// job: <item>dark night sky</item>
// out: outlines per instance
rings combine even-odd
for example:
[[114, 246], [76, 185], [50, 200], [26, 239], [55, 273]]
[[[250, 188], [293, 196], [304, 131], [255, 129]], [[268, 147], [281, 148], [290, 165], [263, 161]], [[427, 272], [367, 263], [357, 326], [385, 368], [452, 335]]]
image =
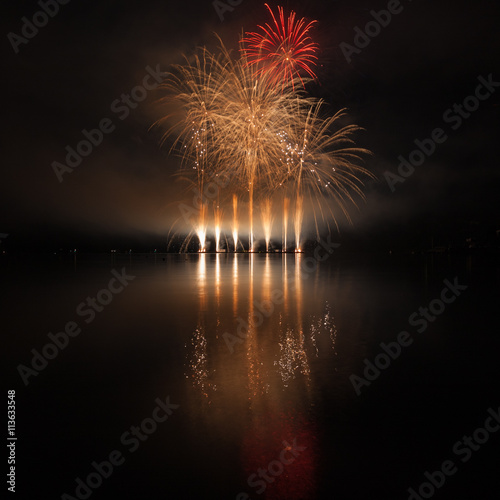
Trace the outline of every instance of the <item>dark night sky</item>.
[[[71, 246], [91, 241], [111, 244], [151, 237], [164, 242], [176, 210], [179, 188], [170, 175], [178, 169], [178, 160], [159, 147], [159, 131], [148, 128], [162, 114], [156, 102], [163, 94], [153, 90], [123, 121], [111, 109], [111, 103], [143, 81], [147, 66], [167, 71], [172, 63], [181, 61], [182, 53], [190, 53], [197, 45], [214, 44], [214, 30], [230, 45], [236, 42], [240, 32], [268, 19], [262, 2], [244, 0], [220, 21], [211, 1], [70, 1], [15, 54], [7, 35], [11, 32], [21, 34], [23, 15], [30, 19], [40, 8], [36, 2], [4, 2], [0, 28], [3, 34], [2, 164], [0, 176], [0, 233], [8, 233], [10, 245]], [[353, 44], [354, 30], [372, 20], [370, 10], [386, 9], [387, 1], [336, 1], [283, 2], [303, 16], [320, 20], [315, 35], [321, 46], [319, 84], [310, 90], [327, 100], [333, 110], [347, 106], [354, 122], [367, 130], [358, 136], [358, 144], [375, 152], [366, 164], [380, 179], [366, 186], [367, 201], [354, 216], [355, 225], [345, 233], [383, 240], [391, 238], [422, 240], [431, 235], [444, 239], [451, 233], [462, 234], [466, 226], [500, 229], [498, 186], [498, 147], [500, 108], [500, 87], [455, 130], [443, 118], [443, 112], [475, 92], [479, 75], [500, 82], [500, 40], [498, 33], [500, 10], [495, 2], [436, 2], [428, 0], [402, 1], [403, 10], [348, 64], [339, 46], [343, 42]], [[442, 127], [449, 138], [392, 194], [382, 174], [387, 171], [396, 172], [399, 154], [407, 157], [414, 148], [413, 140], [427, 138], [436, 127]], [[103, 118], [110, 118], [117, 128], [59, 184], [50, 163], [64, 160], [66, 145], [74, 146], [83, 138], [81, 130], [95, 128]]]

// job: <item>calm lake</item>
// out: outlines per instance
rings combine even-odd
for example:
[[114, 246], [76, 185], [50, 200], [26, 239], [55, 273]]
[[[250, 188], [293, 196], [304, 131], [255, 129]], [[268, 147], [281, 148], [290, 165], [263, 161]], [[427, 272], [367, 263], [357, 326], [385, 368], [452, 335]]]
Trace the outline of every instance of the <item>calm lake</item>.
[[[77, 255], [68, 259], [27, 257], [2, 262], [0, 286], [8, 388], [16, 390], [16, 490], [20, 498], [299, 500], [409, 499], [409, 489], [441, 499], [494, 499], [499, 492], [498, 455], [500, 432], [471, 447], [455, 444], [484, 425], [489, 409], [499, 411], [499, 267], [477, 256], [409, 256], [404, 258], [337, 255], [321, 250], [322, 262], [312, 254]], [[445, 460], [452, 460], [455, 470], [433, 485], [424, 474], [440, 470]]]

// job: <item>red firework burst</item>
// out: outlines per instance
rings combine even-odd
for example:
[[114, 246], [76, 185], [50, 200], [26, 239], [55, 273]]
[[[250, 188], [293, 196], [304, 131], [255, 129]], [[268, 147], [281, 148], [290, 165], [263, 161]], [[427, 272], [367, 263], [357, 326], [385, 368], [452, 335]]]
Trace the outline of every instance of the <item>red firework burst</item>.
[[280, 81], [284, 82], [289, 81], [294, 87], [294, 81], [297, 77], [305, 85], [301, 77], [307, 75], [315, 80], [316, 76], [312, 68], [316, 63], [317, 58], [315, 54], [318, 48], [318, 44], [314, 43], [308, 33], [316, 21], [307, 22], [304, 18], [297, 20], [296, 13], [292, 11], [286, 19], [283, 7], [278, 7], [278, 16], [275, 15], [269, 5], [265, 4], [273, 19], [273, 23], [258, 27], [262, 31], [246, 33], [242, 41], [242, 51], [246, 57], [249, 65], [257, 67], [257, 73], [270, 72], [272, 81], [275, 83]]

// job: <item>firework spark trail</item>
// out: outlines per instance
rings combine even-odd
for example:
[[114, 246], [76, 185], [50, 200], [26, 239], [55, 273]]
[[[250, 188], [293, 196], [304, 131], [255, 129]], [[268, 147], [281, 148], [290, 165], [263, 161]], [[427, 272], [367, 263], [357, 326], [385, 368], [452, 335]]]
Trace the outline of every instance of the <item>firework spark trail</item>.
[[261, 205], [261, 215], [266, 247], [266, 252], [270, 251], [269, 250], [269, 246], [271, 237], [273, 220], [274, 219], [272, 211], [272, 202], [268, 197]]
[[295, 232], [295, 236], [296, 252], [300, 252], [301, 248], [300, 244], [301, 238], [301, 232], [303, 216], [303, 200], [302, 196], [298, 195], [296, 199], [294, 223]]
[[283, 215], [284, 239], [284, 244], [283, 246], [282, 251], [286, 252], [287, 250], [287, 240], [288, 218], [288, 213], [289, 211], [290, 199], [287, 197], [284, 198]]
[[219, 205], [217, 204], [214, 209], [214, 214], [215, 236], [215, 251], [219, 253], [220, 247], [221, 226], [222, 224], [222, 211]]
[[233, 226], [232, 230], [233, 230], [232, 236], [233, 236], [234, 249], [235, 253], [237, 251], [238, 239], [238, 199], [236, 194], [233, 194]]
[[206, 241], [207, 223], [207, 219], [208, 205], [205, 203], [203, 203], [200, 208], [200, 214], [199, 221], [197, 226], [196, 231], [200, 244], [200, 252], [206, 252]]
[[249, 185], [249, 251], [252, 252], [254, 251], [254, 243], [253, 222], [253, 194], [254, 186], [253, 182], [250, 182]]

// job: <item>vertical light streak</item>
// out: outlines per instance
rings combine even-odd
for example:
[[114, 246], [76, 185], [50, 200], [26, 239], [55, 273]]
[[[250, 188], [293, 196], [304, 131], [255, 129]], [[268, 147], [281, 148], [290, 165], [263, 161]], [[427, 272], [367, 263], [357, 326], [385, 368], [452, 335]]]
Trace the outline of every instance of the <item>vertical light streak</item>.
[[238, 199], [236, 194], [233, 194], [233, 229], [232, 227], [233, 232], [232, 232], [234, 248], [234, 252], [238, 251], [237, 250], [238, 240]]
[[302, 196], [297, 196], [295, 210], [294, 224], [295, 228], [295, 234], [296, 252], [301, 252], [301, 245], [300, 247], [301, 239], [301, 232], [303, 216], [303, 200]]
[[287, 196], [284, 199], [283, 215], [284, 237], [284, 244], [282, 249], [283, 253], [287, 251], [287, 238], [288, 222], [289, 210], [290, 200]]
[[266, 252], [269, 252], [269, 245], [271, 236], [273, 220], [272, 207], [272, 203], [270, 199], [266, 199], [261, 206], [261, 215], [266, 247]]

